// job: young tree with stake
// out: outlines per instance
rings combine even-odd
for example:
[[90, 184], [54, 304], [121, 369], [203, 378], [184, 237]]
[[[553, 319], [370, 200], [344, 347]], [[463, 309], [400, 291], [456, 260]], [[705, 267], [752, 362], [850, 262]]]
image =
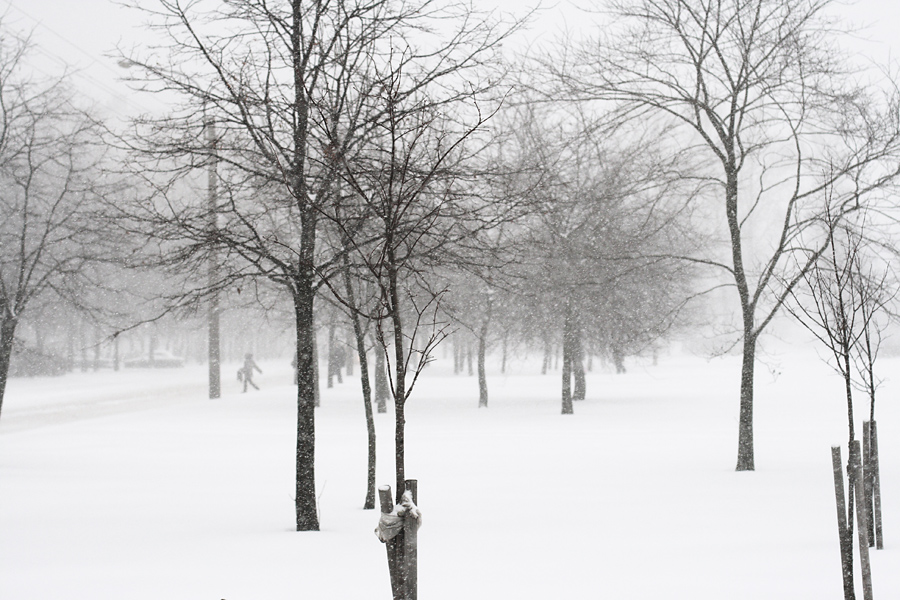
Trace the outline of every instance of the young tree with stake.
[[[283, 287], [291, 297], [296, 321], [298, 378], [295, 513], [297, 530], [318, 530], [315, 486], [315, 402], [313, 305], [318, 289], [342, 272], [344, 248], [323, 246], [323, 231], [343, 225], [335, 219], [336, 186], [343, 161], [359, 152], [383, 121], [386, 109], [373, 68], [386, 56], [393, 41], [422, 38], [431, 45], [405, 57], [417, 65], [415, 90], [443, 77], [460, 79], [492, 56], [502, 36], [490, 21], [472, 20], [472, 7], [430, 0], [408, 3], [379, 0], [293, 0], [281, 3], [253, 0], [213, 3], [161, 0], [154, 5], [133, 1], [135, 8], [147, 12], [167, 41], [169, 53], [127, 57], [132, 81], [149, 92], [164, 93], [178, 102], [166, 118], [138, 120], [136, 135], [124, 140], [135, 152], [134, 165], [155, 193], [124, 214], [133, 229], [166, 241], [170, 261], [176, 258], [189, 270], [215, 250], [220, 256], [219, 280], [193, 290], [201, 296], [243, 280], [265, 278]], [[199, 210], [179, 198], [178, 182], [189, 181], [195, 169], [209, 161], [212, 153], [199, 134], [209, 116], [216, 120], [218, 136], [214, 151], [219, 170], [218, 229], [211, 231]], [[430, 28], [451, 21], [463, 24], [446, 38], [429, 34]]]

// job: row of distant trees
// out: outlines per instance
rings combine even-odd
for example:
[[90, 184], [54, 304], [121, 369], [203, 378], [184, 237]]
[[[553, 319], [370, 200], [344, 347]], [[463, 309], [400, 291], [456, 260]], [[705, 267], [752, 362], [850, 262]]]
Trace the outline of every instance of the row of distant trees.
[[227, 296], [290, 312], [296, 329], [297, 384], [296, 529], [318, 529], [315, 495], [315, 315], [324, 300], [349, 320], [360, 365], [372, 453], [375, 446], [368, 358], [374, 355], [394, 401], [397, 493], [404, 489], [405, 405], [435, 346], [453, 330], [467, 330], [477, 341], [482, 405], [488, 404], [483, 362], [492, 330], [537, 348], [563, 347], [562, 413], [584, 394], [584, 356], [602, 351], [618, 366], [690, 321], [691, 307], [712, 288], [729, 287], [740, 316], [731, 341], [743, 349], [737, 470], [753, 470], [753, 378], [757, 341], [787, 302], [801, 301], [797, 291], [834, 246], [835, 233], [853, 214], [887, 215], [890, 190], [900, 172], [900, 117], [896, 89], [845, 76], [858, 67], [838, 53], [828, 22], [829, 0], [756, 0], [723, 4], [692, 0], [616, 0], [609, 3], [613, 17], [595, 36], [552, 44], [516, 59], [501, 51], [526, 24], [453, 2], [365, 0], [242, 0], [220, 3], [134, 2], [162, 31], [164, 47], [121, 57], [135, 88], [167, 98], [169, 113], [138, 117], [127, 131], [110, 132], [85, 110], [61, 81], [36, 81], [25, 67], [26, 40], [6, 35], [0, 64], [0, 172], [3, 208], [0, 304], [0, 408], [16, 327], [27, 307], [39, 301], [63, 301], [120, 331], [167, 313], [189, 313]]
[[89, 259], [105, 236], [87, 215], [105, 191], [105, 183], [97, 178], [104, 151], [99, 127], [61, 80], [39, 78], [27, 63], [28, 40], [4, 31], [0, 51], [0, 208], [0, 409], [2, 404], [16, 329], [27, 308], [37, 312], [61, 298], [71, 305], [82, 306], [102, 285], [104, 265]]

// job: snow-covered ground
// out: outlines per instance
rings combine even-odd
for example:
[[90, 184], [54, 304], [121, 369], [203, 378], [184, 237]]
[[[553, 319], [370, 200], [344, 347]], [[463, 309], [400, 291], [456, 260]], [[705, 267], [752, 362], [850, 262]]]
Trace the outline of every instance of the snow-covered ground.
[[[846, 418], [840, 383], [815, 356], [784, 355], [757, 370], [756, 473], [735, 473], [738, 360], [662, 355], [658, 365], [633, 365], [624, 376], [598, 370], [588, 375], [588, 400], [575, 404], [575, 416], [560, 416], [558, 372], [542, 376], [520, 367], [515, 374], [490, 373], [490, 408], [478, 409], [476, 378], [449, 374], [447, 359], [430, 366], [408, 406], [407, 475], [419, 479], [419, 504], [425, 519], [419, 538], [419, 597], [427, 600], [490, 599], [841, 599], [842, 593], [829, 446], [846, 443]], [[366, 442], [364, 416], [356, 377], [324, 392], [317, 414], [317, 476], [322, 532], [293, 532], [294, 391], [288, 363], [262, 363], [261, 391], [241, 394], [231, 366], [223, 369], [224, 397], [207, 400], [205, 367], [74, 374], [59, 378], [10, 380], [0, 422], [0, 599], [172, 600], [389, 599], [390, 593], [384, 546], [374, 537], [377, 513], [361, 509], [365, 494]], [[871, 554], [875, 597], [900, 599], [900, 385], [888, 381], [881, 393], [879, 412], [886, 548]], [[392, 415], [377, 415], [380, 484], [392, 483]], [[882, 373], [897, 373], [899, 359], [884, 359]]]

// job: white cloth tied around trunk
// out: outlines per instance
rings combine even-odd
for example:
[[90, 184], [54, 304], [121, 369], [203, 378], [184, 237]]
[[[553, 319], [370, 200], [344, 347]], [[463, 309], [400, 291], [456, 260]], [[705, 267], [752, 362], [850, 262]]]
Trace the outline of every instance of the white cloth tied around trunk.
[[421, 525], [422, 521], [422, 517], [420, 512], [412, 500], [411, 494], [408, 490], [403, 493], [400, 504], [394, 507], [394, 510], [390, 513], [381, 513], [378, 524], [375, 530], [375, 534], [382, 543], [386, 542], [397, 536], [403, 529], [405, 519], [408, 517], [414, 518], [416, 522], [415, 526], [417, 530]]

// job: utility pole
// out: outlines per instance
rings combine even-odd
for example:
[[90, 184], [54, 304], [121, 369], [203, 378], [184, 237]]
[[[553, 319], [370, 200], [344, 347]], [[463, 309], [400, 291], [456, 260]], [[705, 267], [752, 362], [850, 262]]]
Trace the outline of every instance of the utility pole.
[[208, 281], [210, 292], [208, 323], [209, 399], [217, 399], [221, 396], [220, 379], [220, 333], [218, 291], [214, 288], [217, 284], [218, 275], [217, 254], [215, 244], [217, 233], [217, 156], [216, 149], [217, 145], [215, 123], [212, 118], [207, 118], [206, 123], [206, 134], [209, 150], [208, 175], [208, 214], [209, 242]]

